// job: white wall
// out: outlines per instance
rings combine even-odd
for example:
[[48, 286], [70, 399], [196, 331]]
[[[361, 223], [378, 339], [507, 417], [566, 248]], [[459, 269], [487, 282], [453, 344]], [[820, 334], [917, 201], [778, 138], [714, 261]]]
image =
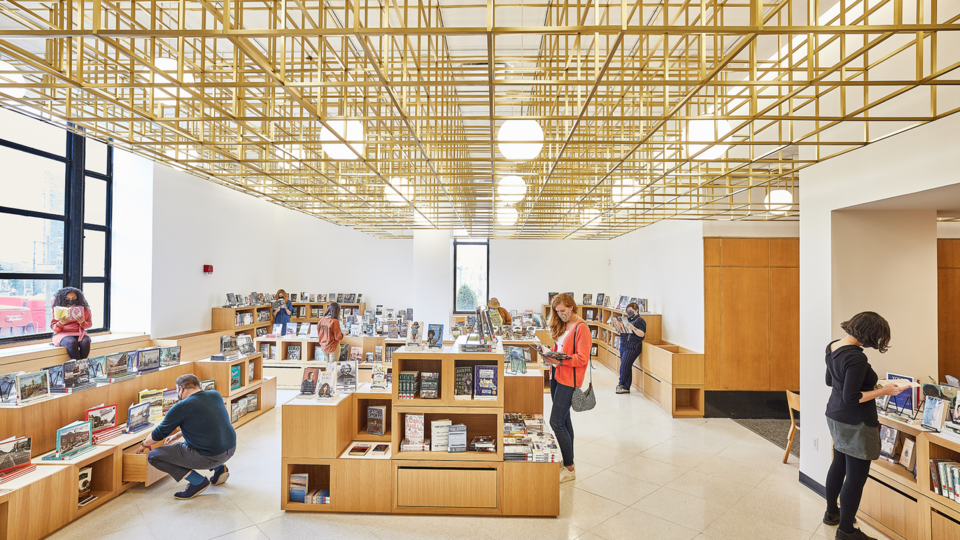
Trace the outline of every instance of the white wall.
[[430, 323], [444, 324], [444, 334], [448, 339], [453, 303], [453, 256], [451, 231], [431, 230], [414, 230], [413, 244], [412, 278], [405, 287], [412, 289], [414, 320]]
[[574, 298], [579, 304], [584, 293], [592, 294], [595, 302], [598, 293], [616, 294], [611, 282], [610, 242], [602, 241], [569, 240], [492, 240], [490, 244], [490, 296], [497, 298], [505, 309], [521, 312], [528, 309], [539, 313], [543, 304], [547, 303], [549, 292], [574, 292]]
[[769, 237], [776, 238], [799, 237], [800, 233], [800, 221], [703, 221], [703, 237]]
[[613, 294], [648, 298], [650, 312], [662, 313], [663, 339], [696, 351], [704, 351], [704, 294], [703, 221], [662, 221], [610, 241], [611, 265], [611, 284]]
[[[953, 115], [805, 169], [801, 173], [801, 205], [803, 216], [800, 224], [801, 290], [800, 318], [801, 344], [801, 415], [804, 419], [804, 428], [801, 432], [801, 472], [823, 485], [831, 460], [831, 440], [823, 415], [830, 389], [823, 384], [823, 358], [825, 346], [836, 333], [830, 312], [834, 297], [832, 288], [833, 252], [831, 224], [834, 210], [891, 198], [960, 182], [955, 163], [957, 133], [960, 129], [960, 115]], [[936, 304], [926, 312], [912, 315], [933, 320], [932, 329], [936, 331]], [[897, 334], [900, 347], [910, 347], [914, 338]], [[874, 361], [878, 355], [870, 350], [867, 355]], [[912, 365], [903, 367], [913, 372]], [[814, 448], [814, 439], [820, 443]], [[871, 271], [883, 270], [875, 267]]]

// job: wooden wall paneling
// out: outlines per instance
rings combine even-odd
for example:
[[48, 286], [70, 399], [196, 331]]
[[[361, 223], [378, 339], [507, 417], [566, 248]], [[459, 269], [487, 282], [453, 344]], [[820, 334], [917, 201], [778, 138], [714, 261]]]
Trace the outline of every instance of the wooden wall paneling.
[[939, 380], [945, 380], [945, 375], [960, 376], [960, 334], [957, 330], [960, 325], [960, 268], [940, 267], [938, 271], [938, 334]]
[[769, 358], [770, 385], [769, 390], [774, 391], [784, 390], [799, 391], [799, 303], [800, 299], [799, 288], [799, 268], [774, 267], [770, 269], [770, 325]]
[[710, 267], [721, 265], [721, 238], [704, 238], [704, 265]]
[[768, 267], [770, 263], [770, 238], [721, 238], [721, 266], [726, 267]]
[[799, 238], [770, 238], [770, 267], [794, 267], [799, 268], [800, 263], [799, 258]]
[[770, 323], [769, 308], [769, 269], [750, 267], [723, 268], [721, 284], [721, 320], [728, 323], [722, 324], [721, 357], [721, 390], [768, 390], [770, 386], [769, 365], [769, 327]]
[[704, 273], [705, 340], [704, 345], [705, 377], [704, 383], [707, 390], [720, 390], [721, 353], [721, 311], [720, 306], [722, 269], [715, 267], [705, 267]]
[[662, 339], [662, 314], [642, 314], [641, 316], [644, 320], [646, 322], [645, 341], [658, 340]]

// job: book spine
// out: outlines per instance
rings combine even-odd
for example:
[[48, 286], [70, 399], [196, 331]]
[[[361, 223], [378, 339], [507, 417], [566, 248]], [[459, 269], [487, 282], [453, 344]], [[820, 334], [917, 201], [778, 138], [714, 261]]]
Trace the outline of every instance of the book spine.
[[946, 471], [944, 462], [940, 461], [937, 465], [938, 465], [940, 485], [941, 495], [945, 497], [949, 497], [946, 490]]
[[937, 495], [941, 494], [939, 479], [938, 468], [938, 464], [935, 459], [930, 459], [930, 465], [929, 463], [931, 474], [932, 484], [934, 491]]

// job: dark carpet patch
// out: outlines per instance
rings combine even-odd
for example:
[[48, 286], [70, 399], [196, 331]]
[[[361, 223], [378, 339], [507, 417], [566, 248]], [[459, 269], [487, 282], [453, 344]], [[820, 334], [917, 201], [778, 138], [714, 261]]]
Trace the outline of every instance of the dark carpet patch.
[[[734, 421], [760, 436], [776, 445], [782, 449], [786, 449], [790, 427], [790, 420], [774, 419], [734, 419]], [[799, 458], [800, 444], [799, 431], [795, 436], [791, 450], [791, 454]]]

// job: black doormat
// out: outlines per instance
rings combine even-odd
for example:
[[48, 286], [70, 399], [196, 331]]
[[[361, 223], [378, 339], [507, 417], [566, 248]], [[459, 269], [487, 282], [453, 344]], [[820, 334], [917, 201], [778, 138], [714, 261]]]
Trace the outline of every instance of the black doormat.
[[[782, 449], [786, 449], [790, 428], [790, 420], [774, 419], [734, 419], [734, 421], [760, 436], [776, 445]], [[799, 432], [795, 435], [791, 450], [791, 454], [799, 458], [800, 446], [800, 438]]]

